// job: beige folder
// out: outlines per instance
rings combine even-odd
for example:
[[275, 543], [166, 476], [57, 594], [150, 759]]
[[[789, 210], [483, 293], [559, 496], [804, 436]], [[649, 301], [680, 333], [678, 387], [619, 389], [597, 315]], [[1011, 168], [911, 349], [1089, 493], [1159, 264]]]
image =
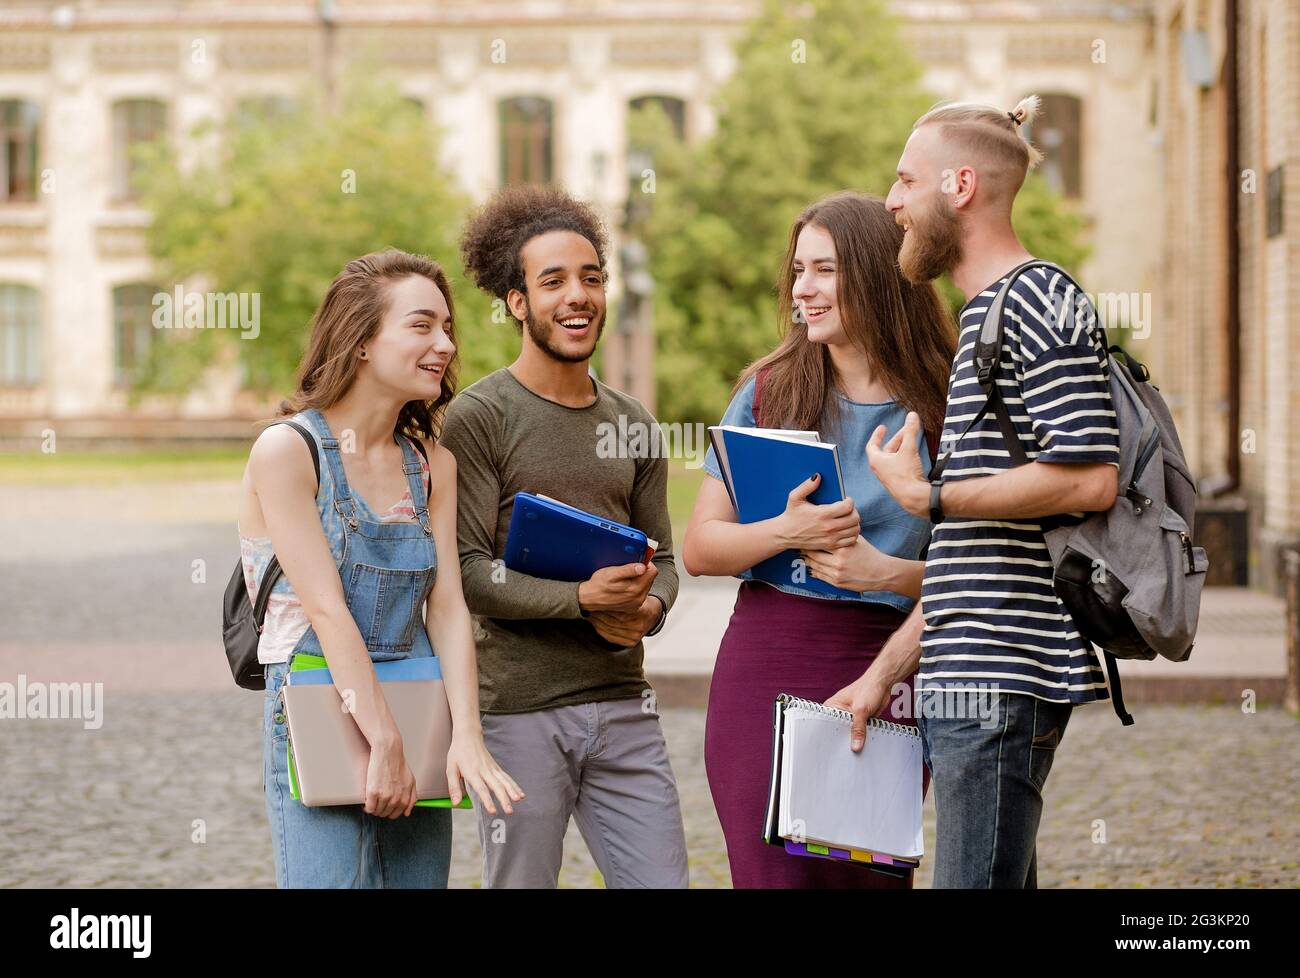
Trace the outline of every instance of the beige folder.
[[[301, 801], [308, 807], [364, 803], [370, 747], [333, 684], [295, 686], [288, 682], [281, 688]], [[383, 694], [402, 737], [404, 756], [416, 779], [419, 799], [448, 798], [446, 762], [451, 739], [451, 717], [443, 680], [428, 679], [382, 683]]]

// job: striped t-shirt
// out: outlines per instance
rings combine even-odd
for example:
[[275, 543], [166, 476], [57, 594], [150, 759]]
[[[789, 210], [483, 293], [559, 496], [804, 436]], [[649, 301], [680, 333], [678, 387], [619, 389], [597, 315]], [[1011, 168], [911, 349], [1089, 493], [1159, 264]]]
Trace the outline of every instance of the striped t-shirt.
[[[1079, 521], [1081, 513], [1043, 519], [1012, 520], [948, 518], [934, 528], [926, 562], [922, 596], [924, 626], [918, 688], [960, 687], [978, 683], [1055, 702], [1083, 703], [1108, 698], [1104, 675], [1089, 642], [1081, 637], [1052, 587], [1052, 565], [1042, 529]], [[1070, 277], [1050, 269], [1035, 268], [1021, 274], [1008, 291], [1003, 310], [1003, 343], [997, 382], [1027, 459], [1055, 463], [1118, 463], [1118, 432], [1104, 368], [1094, 306]], [[953, 449], [942, 478], [951, 481], [993, 475], [1013, 466], [992, 408], [957, 444], [950, 444], [985, 404], [973, 364], [976, 342], [987, 308], [1006, 279], [1005, 275], [962, 307], [957, 355], [951, 372], [944, 428], [944, 450]]]

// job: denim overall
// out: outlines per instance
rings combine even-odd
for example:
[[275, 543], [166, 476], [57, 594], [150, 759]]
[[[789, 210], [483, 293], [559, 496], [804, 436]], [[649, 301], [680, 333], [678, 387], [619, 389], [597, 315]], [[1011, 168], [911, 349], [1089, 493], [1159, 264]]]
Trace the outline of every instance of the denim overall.
[[[308, 626], [285, 663], [267, 664], [263, 727], [265, 793], [273, 843], [277, 885], [282, 888], [446, 888], [450, 862], [451, 814], [448, 809], [414, 808], [411, 815], [388, 820], [366, 814], [362, 805], [308, 807], [290, 797], [286, 751], [288, 734], [280, 691], [294, 655], [301, 653], [324, 654], [314, 628]], [[417, 522], [382, 522], [361, 497], [353, 495], [346, 477], [339, 446], [321, 412], [311, 409], [293, 418], [314, 433], [322, 462], [316, 506], [344, 588], [346, 601], [373, 661], [434, 655], [421, 614], [436, 574], [436, 553], [424, 491], [420, 459], [408, 439], [399, 439]]]

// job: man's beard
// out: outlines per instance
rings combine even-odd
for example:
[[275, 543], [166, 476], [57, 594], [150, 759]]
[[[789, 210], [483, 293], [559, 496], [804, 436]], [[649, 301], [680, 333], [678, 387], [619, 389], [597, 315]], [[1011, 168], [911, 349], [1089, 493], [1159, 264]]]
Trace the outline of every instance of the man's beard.
[[962, 253], [959, 221], [955, 210], [945, 198], [939, 198], [939, 202], [919, 219], [915, 212], [909, 212], [910, 226], [899, 253], [898, 262], [904, 277], [914, 284], [928, 283], [949, 271], [961, 261]]
[[552, 359], [562, 362], [574, 363], [586, 361], [594, 354], [596, 344], [599, 340], [604, 324], [604, 314], [593, 314], [592, 321], [597, 327], [591, 351], [583, 355], [576, 355], [564, 352], [552, 345], [551, 338], [557, 330], [561, 330], [565, 328], [549, 320], [544, 322], [534, 318], [530, 304], [526, 304], [525, 327], [534, 344]]

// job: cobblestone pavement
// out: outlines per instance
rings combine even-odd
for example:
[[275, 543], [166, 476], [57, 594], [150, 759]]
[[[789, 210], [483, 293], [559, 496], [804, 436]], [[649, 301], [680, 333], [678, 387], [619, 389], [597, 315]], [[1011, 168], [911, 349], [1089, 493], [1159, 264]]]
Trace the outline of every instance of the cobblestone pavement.
[[[0, 796], [0, 886], [175, 887], [272, 886], [274, 881], [260, 778], [260, 698], [254, 693], [232, 692], [124, 693], [107, 699], [102, 730], [86, 730], [75, 720], [5, 720], [0, 728], [0, 767], [5, 773], [5, 791]], [[1103, 707], [1083, 709], [1073, 719], [1047, 786], [1047, 810], [1039, 838], [1040, 885], [1047, 887], [1294, 887], [1300, 884], [1300, 769], [1293, 763], [1298, 722], [1277, 709], [1246, 716], [1234, 707], [1147, 706], [1138, 713], [1138, 727], [1124, 731]], [[683, 802], [694, 887], [729, 886], [725, 850], [702, 768], [703, 711], [681, 708], [664, 711], [665, 729]], [[457, 812], [451, 885], [459, 888], [479, 885], [479, 847], [472, 813]], [[601, 880], [576, 830], [571, 830], [560, 882], [563, 887], [599, 887]], [[927, 850], [933, 850], [933, 809], [927, 804]], [[928, 863], [917, 884], [929, 886]]]
[[[146, 495], [122, 490], [37, 491], [0, 487], [0, 620], [1, 682], [14, 682], [21, 671], [58, 675], [70, 647], [106, 682], [103, 729], [85, 730], [80, 721], [0, 719], [0, 886], [272, 886], [273, 870], [261, 785], [259, 695], [226, 687], [219, 660], [193, 689], [185, 661], [157, 654], [215, 639], [220, 595], [238, 554], [228, 493], [206, 485]], [[1300, 722], [1277, 709], [1136, 705], [1137, 727], [1123, 729], [1105, 704], [1081, 709], [1073, 717], [1046, 789], [1047, 809], [1039, 837], [1039, 879], [1042, 886], [1300, 886], [1300, 768], [1295, 761]], [[729, 886], [725, 850], [703, 771], [703, 711], [669, 707], [663, 722], [682, 798], [693, 886]], [[478, 885], [480, 855], [473, 813], [457, 812], [451, 884], [460, 888]], [[561, 886], [599, 886], [599, 876], [576, 830], [570, 829]], [[132, 642], [155, 650], [129, 668]], [[927, 850], [933, 852], [933, 804], [927, 806]], [[925, 862], [917, 885], [929, 885], [929, 862]], [[202, 561], [207, 580], [196, 580], [195, 561]]]

